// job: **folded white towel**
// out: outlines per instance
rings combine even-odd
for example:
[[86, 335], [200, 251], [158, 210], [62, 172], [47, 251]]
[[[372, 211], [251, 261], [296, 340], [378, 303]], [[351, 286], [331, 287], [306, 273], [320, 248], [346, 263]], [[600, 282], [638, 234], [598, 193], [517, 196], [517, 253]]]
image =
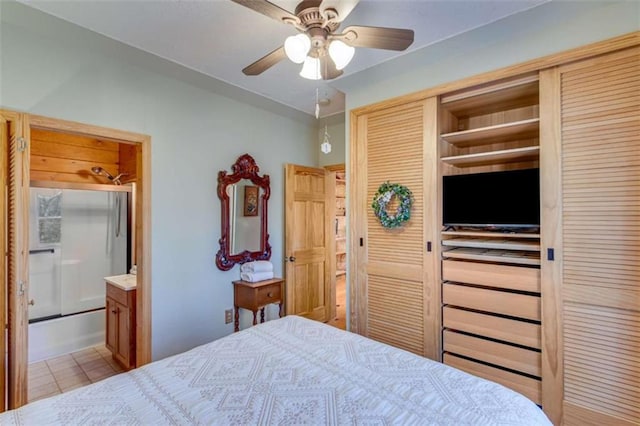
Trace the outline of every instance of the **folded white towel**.
[[271, 279], [275, 277], [273, 271], [266, 271], [264, 272], [241, 272], [240, 276], [242, 280], [249, 282], [256, 282]]
[[259, 261], [254, 261], [245, 263], [241, 265], [241, 272], [254, 272], [252, 273], [261, 272], [266, 272], [273, 271], [273, 264], [269, 261], [261, 260], [257, 260]]

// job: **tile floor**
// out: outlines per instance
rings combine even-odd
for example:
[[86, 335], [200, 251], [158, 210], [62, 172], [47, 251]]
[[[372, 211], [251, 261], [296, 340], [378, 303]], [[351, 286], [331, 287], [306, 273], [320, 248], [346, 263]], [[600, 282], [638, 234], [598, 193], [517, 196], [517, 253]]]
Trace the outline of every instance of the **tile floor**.
[[101, 345], [51, 359], [30, 364], [28, 368], [28, 398], [29, 402], [55, 395], [104, 379], [124, 371], [112, 358], [111, 352], [105, 347]]

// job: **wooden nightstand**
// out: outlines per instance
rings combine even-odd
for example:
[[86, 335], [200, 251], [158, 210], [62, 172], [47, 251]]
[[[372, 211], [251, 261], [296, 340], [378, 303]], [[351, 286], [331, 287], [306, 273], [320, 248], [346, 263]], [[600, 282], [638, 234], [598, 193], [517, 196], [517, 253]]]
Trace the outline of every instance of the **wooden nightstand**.
[[234, 305], [235, 313], [234, 332], [239, 331], [239, 308], [243, 308], [253, 312], [253, 325], [257, 325], [257, 311], [261, 310], [261, 323], [264, 323], [264, 307], [269, 304], [279, 303], [279, 316], [282, 317], [282, 312], [284, 288], [284, 279], [280, 278], [273, 279], [256, 282], [249, 282], [241, 280], [233, 281], [234, 287]]

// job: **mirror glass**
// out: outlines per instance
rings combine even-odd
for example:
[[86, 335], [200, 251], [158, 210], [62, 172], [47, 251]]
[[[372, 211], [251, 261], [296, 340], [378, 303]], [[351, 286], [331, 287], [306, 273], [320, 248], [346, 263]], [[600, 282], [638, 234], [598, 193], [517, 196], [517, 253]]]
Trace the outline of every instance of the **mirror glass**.
[[262, 210], [259, 202], [260, 196], [264, 194], [263, 189], [255, 185], [248, 179], [242, 179], [238, 183], [227, 186], [227, 194], [229, 197], [229, 202], [230, 254], [239, 254], [246, 250], [251, 251], [259, 251], [261, 247], [261, 224], [260, 219]]
[[243, 154], [232, 167], [232, 175], [223, 170], [218, 173], [218, 196], [221, 202], [221, 226], [220, 249], [216, 256], [216, 264], [220, 270], [230, 270], [234, 265], [256, 260], [270, 260], [271, 248], [268, 242], [267, 221], [267, 207], [270, 194], [269, 175], [259, 175], [259, 169], [253, 158], [248, 154]]

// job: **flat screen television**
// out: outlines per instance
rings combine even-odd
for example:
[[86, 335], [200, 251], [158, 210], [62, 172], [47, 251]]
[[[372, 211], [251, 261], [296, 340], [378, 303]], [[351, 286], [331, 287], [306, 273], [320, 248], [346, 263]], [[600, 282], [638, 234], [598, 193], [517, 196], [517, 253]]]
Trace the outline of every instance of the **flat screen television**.
[[448, 226], [464, 226], [500, 228], [536, 227], [540, 225], [539, 168], [447, 176], [443, 176], [443, 225]]

